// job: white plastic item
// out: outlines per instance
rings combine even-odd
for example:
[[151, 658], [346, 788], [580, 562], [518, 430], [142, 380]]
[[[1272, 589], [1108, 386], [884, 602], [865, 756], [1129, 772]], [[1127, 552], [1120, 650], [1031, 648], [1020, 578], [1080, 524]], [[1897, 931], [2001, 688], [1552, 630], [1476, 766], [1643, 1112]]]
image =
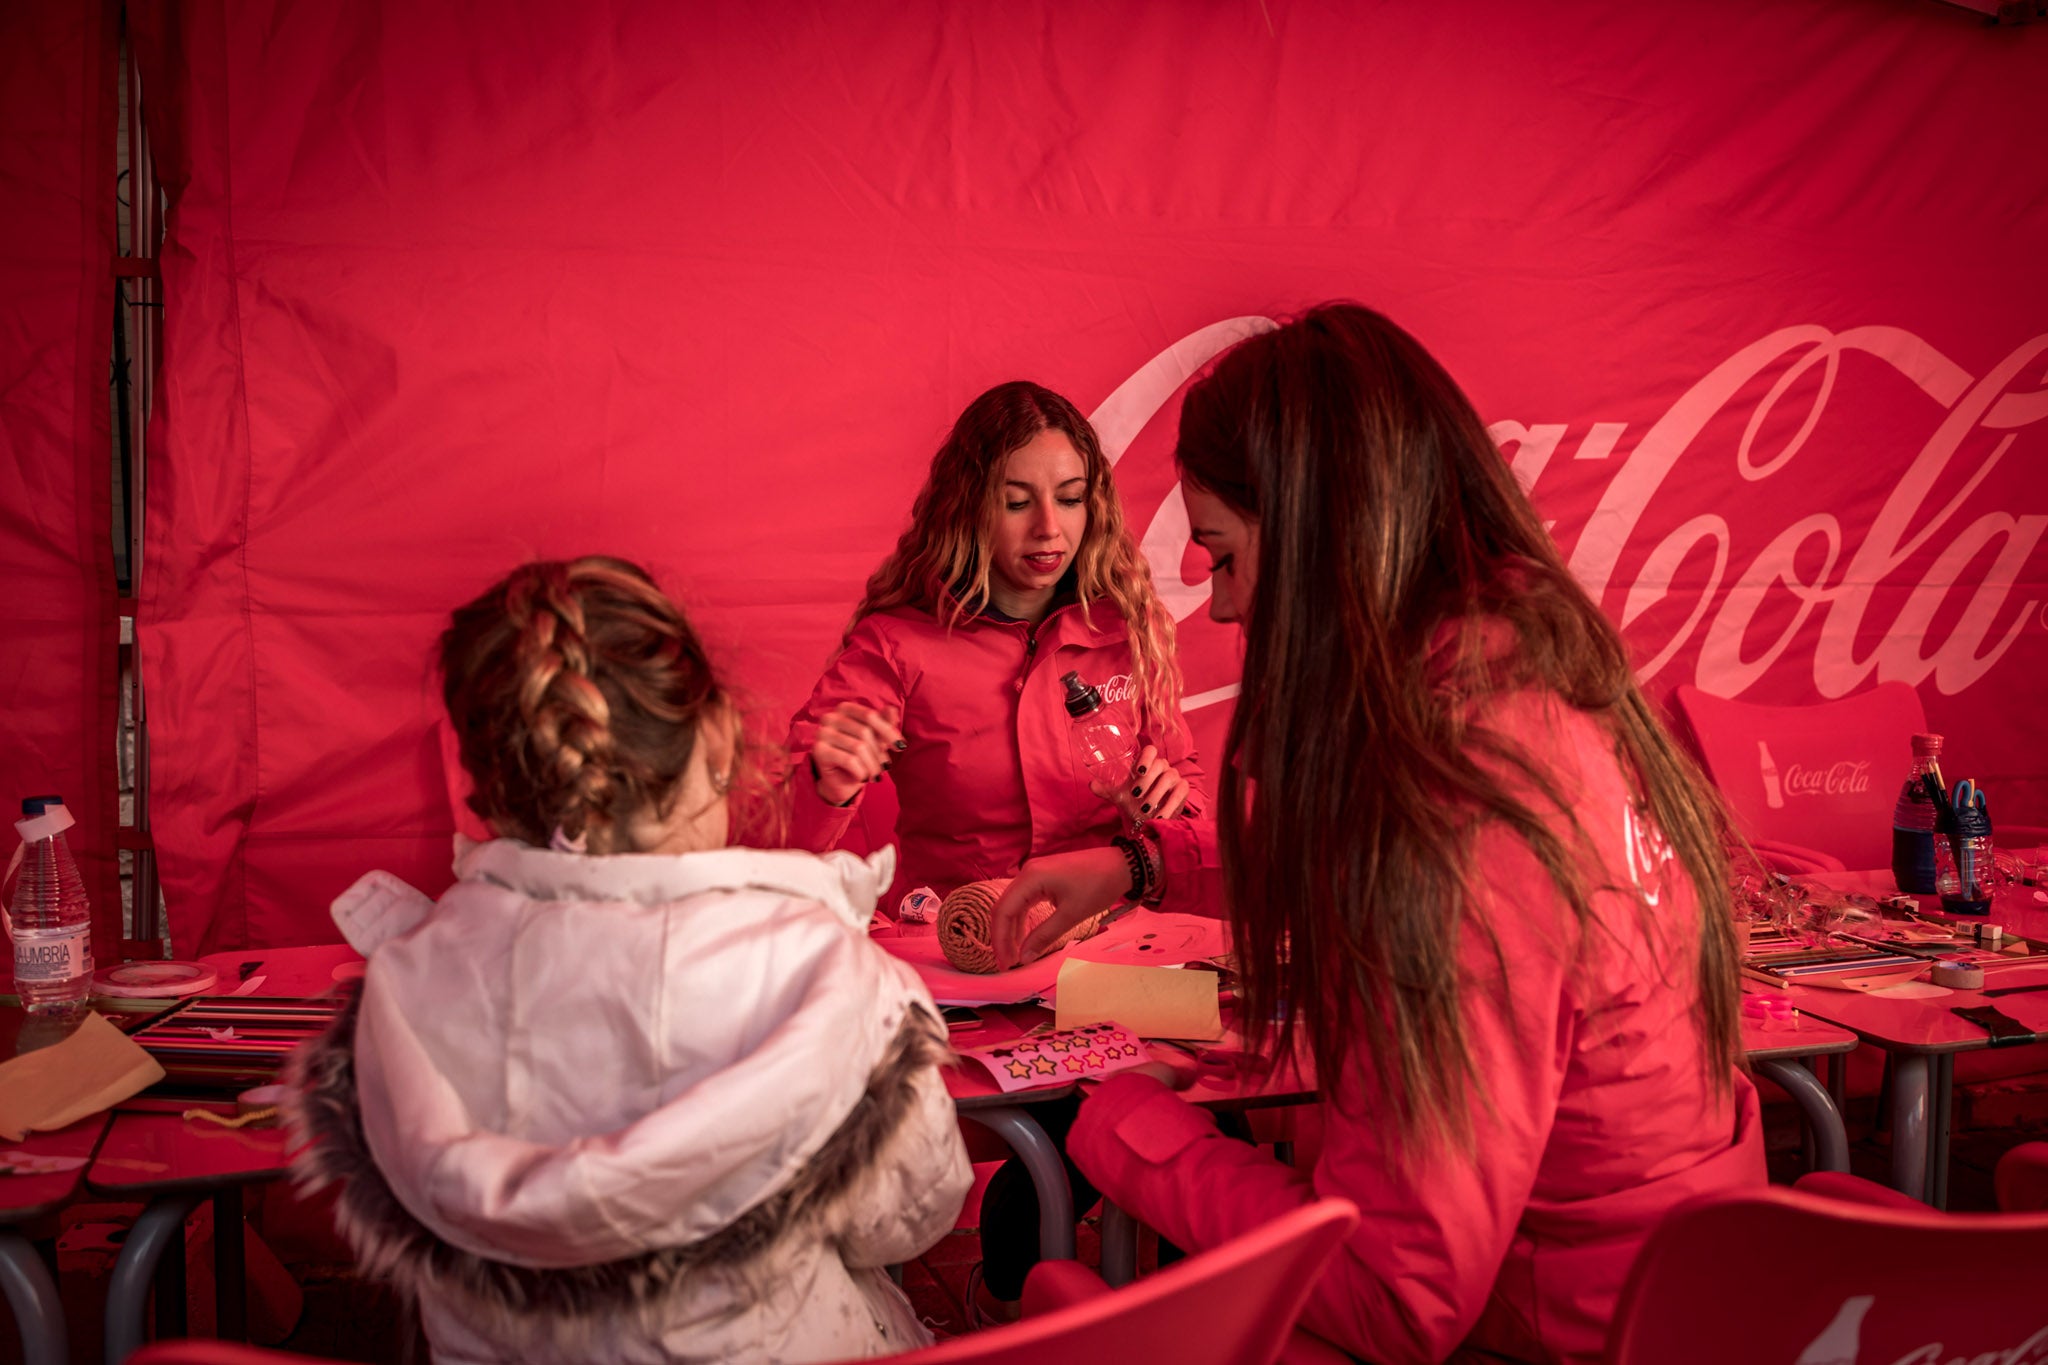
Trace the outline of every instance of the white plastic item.
[[23, 845], [14, 856], [21, 869], [9, 915], [16, 987], [24, 1008], [32, 1015], [68, 1015], [85, 1009], [94, 969], [89, 908], [83, 882], [63, 834], [74, 822], [58, 796], [25, 798], [22, 818], [15, 826]]

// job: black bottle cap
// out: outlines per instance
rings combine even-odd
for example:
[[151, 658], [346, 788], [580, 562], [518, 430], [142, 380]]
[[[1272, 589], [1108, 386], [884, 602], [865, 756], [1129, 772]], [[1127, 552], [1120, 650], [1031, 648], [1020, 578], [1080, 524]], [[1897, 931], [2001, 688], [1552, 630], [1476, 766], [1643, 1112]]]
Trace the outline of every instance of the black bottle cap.
[[1079, 719], [1101, 708], [1102, 700], [1098, 689], [1083, 682], [1077, 671], [1070, 671], [1061, 677], [1066, 690], [1065, 706], [1070, 718]]
[[25, 797], [22, 802], [22, 811], [24, 818], [33, 818], [44, 814], [51, 807], [64, 805], [62, 796], [53, 795]]

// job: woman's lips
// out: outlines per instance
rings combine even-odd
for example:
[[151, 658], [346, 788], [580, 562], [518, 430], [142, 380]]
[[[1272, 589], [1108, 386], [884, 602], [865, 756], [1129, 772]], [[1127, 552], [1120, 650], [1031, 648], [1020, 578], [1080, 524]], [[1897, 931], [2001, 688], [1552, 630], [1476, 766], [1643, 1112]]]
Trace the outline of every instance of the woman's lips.
[[1040, 572], [1049, 572], [1059, 569], [1066, 556], [1062, 553], [1032, 554], [1023, 556], [1024, 563]]

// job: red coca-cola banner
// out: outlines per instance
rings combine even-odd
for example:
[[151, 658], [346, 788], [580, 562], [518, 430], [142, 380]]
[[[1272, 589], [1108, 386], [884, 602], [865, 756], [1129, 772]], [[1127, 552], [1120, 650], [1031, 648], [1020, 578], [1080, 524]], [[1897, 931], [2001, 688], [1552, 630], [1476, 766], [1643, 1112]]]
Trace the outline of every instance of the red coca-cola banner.
[[326, 900], [373, 864], [437, 888], [449, 874], [428, 654], [447, 610], [525, 557], [607, 550], [648, 561], [707, 629], [773, 729], [807, 691], [953, 414], [990, 383], [1036, 377], [1095, 412], [1182, 640], [1198, 733], [1214, 749], [1235, 680], [1235, 638], [1204, 618], [1204, 559], [1190, 552], [1168, 458], [1178, 387], [1218, 347], [1266, 318], [1334, 296], [1364, 299], [1406, 324], [1464, 381], [1581, 577], [1626, 629], [1658, 694], [1683, 681], [1749, 700], [1809, 703], [1904, 679], [1949, 738], [1951, 775], [1978, 777], [2007, 819], [2048, 817], [2047, 552], [2048, 215], [2033, 138], [2048, 31], [1999, 27], [1937, 0], [1762, 0], [1366, 7], [1340, 3], [840, 6], [156, 0], [137, 15], [171, 210], [166, 358], [142, 643], [152, 698], [158, 839], [179, 949], [327, 938]]

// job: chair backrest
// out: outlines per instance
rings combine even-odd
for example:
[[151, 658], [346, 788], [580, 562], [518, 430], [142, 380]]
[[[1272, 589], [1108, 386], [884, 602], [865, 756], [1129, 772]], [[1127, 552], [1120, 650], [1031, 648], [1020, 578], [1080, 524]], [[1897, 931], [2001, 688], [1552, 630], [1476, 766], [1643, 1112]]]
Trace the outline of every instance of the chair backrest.
[[1358, 1211], [1348, 1200], [1328, 1199], [1297, 1209], [1225, 1245], [1188, 1258], [1123, 1288], [1007, 1326], [958, 1338], [897, 1358], [904, 1365], [1130, 1365], [1142, 1361], [1171, 1361], [1178, 1365], [1269, 1365], [1277, 1358], [1326, 1262], [1358, 1221]]
[[2007, 1152], [1999, 1161], [1995, 1175], [1996, 1198], [2000, 1209], [2009, 1213], [2048, 1211], [2048, 1142], [2035, 1141], [2020, 1144]]
[[1895, 681], [1835, 702], [1799, 707], [1768, 706], [1710, 696], [1688, 683], [1674, 689], [1674, 703], [1693, 735], [1700, 758], [1748, 837], [1803, 846], [1835, 856], [1849, 869], [1887, 868], [1891, 863], [1890, 813], [1912, 763], [1910, 736], [1925, 729], [1925, 713], [1915, 689]]
[[1951, 1214], [1866, 1207], [1774, 1187], [1692, 1200], [1673, 1209], [1651, 1234], [1631, 1272], [1608, 1335], [1609, 1365], [1723, 1365], [1730, 1361], [1774, 1361], [1792, 1365], [1890, 1365], [1894, 1362], [2029, 1359], [2048, 1339], [2048, 1214]]
[[128, 1356], [125, 1365], [331, 1365], [331, 1359], [290, 1353], [216, 1339], [173, 1339], [146, 1344]]

